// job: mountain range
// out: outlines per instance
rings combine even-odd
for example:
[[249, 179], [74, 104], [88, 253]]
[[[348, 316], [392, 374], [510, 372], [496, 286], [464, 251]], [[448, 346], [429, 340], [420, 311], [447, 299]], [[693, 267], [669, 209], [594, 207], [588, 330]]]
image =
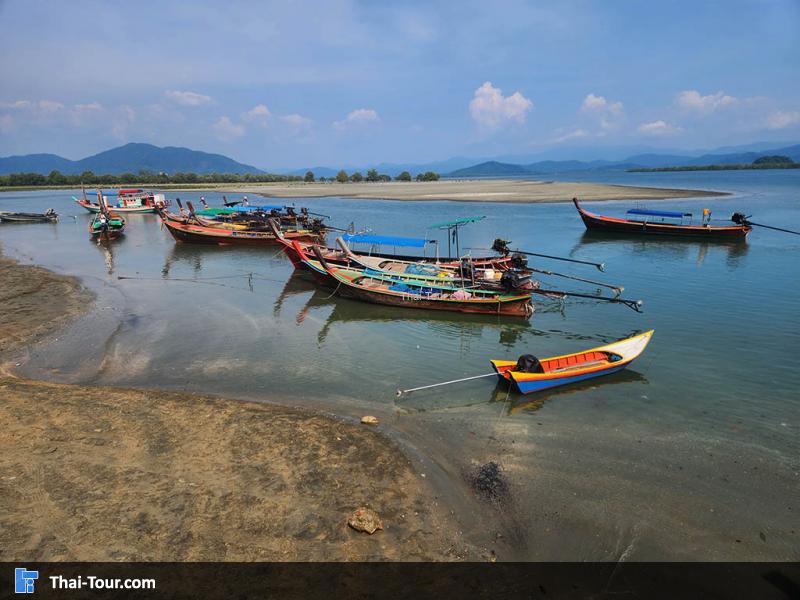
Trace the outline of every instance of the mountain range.
[[[321, 166], [298, 169], [270, 171], [292, 175], [304, 175], [309, 169], [318, 177], [333, 177], [341, 168], [350, 173], [374, 168], [381, 172], [395, 177], [404, 170], [414, 174], [426, 171], [434, 171], [448, 177], [514, 177], [563, 173], [592, 170], [622, 170], [641, 167], [693, 166], [712, 164], [746, 164], [764, 155], [783, 155], [800, 162], [800, 145], [782, 146], [778, 143], [760, 142], [746, 145], [718, 148], [711, 151], [666, 151], [640, 146], [594, 148], [588, 147], [559, 148], [536, 154], [498, 156], [482, 158], [458, 156], [443, 160], [425, 163], [378, 163], [370, 165]], [[143, 143], [130, 143], [82, 159], [73, 161], [54, 154], [33, 154], [21, 156], [0, 157], [0, 175], [23, 172], [35, 172], [47, 175], [54, 170], [67, 174], [79, 174], [85, 171], [91, 171], [96, 174], [118, 174], [143, 170], [173, 174], [177, 172], [257, 174], [267, 172], [219, 154], [212, 154], [180, 147], [160, 147]]]
[[181, 147], [160, 147], [143, 143], [130, 143], [75, 161], [52, 154], [34, 154], [19, 156], [0, 157], [0, 176], [11, 173], [30, 172], [48, 174], [55, 169], [63, 174], [78, 174], [88, 171], [98, 174], [106, 174], [137, 173], [142, 170], [172, 174], [177, 172], [210, 173], [264, 173], [260, 169], [236, 161], [220, 154], [212, 154]]
[[634, 168], [650, 168], [680, 166], [724, 165], [737, 164], [749, 164], [761, 156], [777, 155], [786, 156], [796, 161], [800, 160], [800, 144], [759, 151], [720, 153], [707, 153], [697, 156], [670, 154], [647, 153], [630, 156], [620, 161], [600, 160], [587, 161], [571, 160], [549, 160], [523, 164], [510, 163], [495, 161], [486, 161], [446, 173], [446, 177], [500, 177], [551, 174], [575, 171], [602, 170], [624, 170]]

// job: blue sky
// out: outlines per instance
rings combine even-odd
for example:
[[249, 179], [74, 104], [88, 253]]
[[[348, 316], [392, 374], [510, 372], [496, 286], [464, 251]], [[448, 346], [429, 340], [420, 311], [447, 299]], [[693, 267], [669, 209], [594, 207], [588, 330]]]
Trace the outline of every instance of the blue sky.
[[165, 2], [0, 0], [0, 155], [51, 152], [76, 159], [132, 140], [218, 152], [263, 168], [429, 161], [456, 156], [532, 155], [544, 151], [595, 150], [600, 157], [611, 148], [648, 146], [665, 149], [703, 149], [754, 141], [800, 141], [800, 3], [796, 0], [694, 2], [568, 2], [407, 2]]

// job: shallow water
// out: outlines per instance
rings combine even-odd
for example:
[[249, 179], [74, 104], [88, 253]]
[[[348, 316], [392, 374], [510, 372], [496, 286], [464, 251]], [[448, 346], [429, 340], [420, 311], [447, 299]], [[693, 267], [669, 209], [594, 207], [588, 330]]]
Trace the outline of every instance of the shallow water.
[[[298, 274], [277, 250], [176, 245], [154, 215], [130, 215], [126, 237], [108, 248], [91, 243], [86, 228], [90, 216], [70, 201], [71, 192], [46, 191], [0, 194], [0, 210], [58, 210], [59, 224], [0, 225], [0, 239], [7, 254], [83, 278], [99, 294], [98, 309], [48, 346], [32, 350], [23, 372], [63, 381], [203, 391], [244, 398], [274, 399], [354, 417], [369, 412], [380, 416], [388, 432], [408, 448], [463, 522], [465, 537], [496, 550], [501, 558], [600, 559], [632, 558], [797, 559], [798, 444], [800, 319], [800, 238], [757, 228], [743, 245], [588, 236], [571, 204], [515, 205], [488, 203], [366, 201], [325, 197], [301, 202], [341, 227], [353, 222], [380, 233], [440, 238], [425, 225], [473, 215], [487, 216], [462, 230], [461, 247], [487, 247], [496, 236], [513, 240], [513, 247], [605, 263], [606, 271], [531, 258], [532, 266], [625, 285], [624, 297], [644, 300], [642, 315], [620, 305], [575, 300], [564, 303], [534, 297], [537, 310], [531, 319], [454, 315], [373, 306], [332, 297]], [[536, 397], [520, 397], [486, 379], [395, 398], [395, 390], [489, 371], [489, 358], [516, 359], [520, 354], [555, 355], [595, 346], [651, 328], [657, 330], [649, 349], [629, 371]], [[575, 179], [732, 191], [732, 197], [661, 201], [659, 206], [697, 213], [707, 206], [721, 219], [736, 210], [752, 214], [754, 221], [800, 229], [800, 172], [759, 172], [575, 175]], [[468, 484], [467, 471], [488, 461], [498, 461], [509, 480], [510, 505], [484, 500]], [[585, 203], [597, 213], [620, 215], [635, 202]], [[596, 289], [567, 280], [543, 277], [543, 286], [592, 293]], [[221, 194], [204, 193], [210, 204], [221, 204]], [[201, 194], [179, 193], [182, 199], [197, 199]]]

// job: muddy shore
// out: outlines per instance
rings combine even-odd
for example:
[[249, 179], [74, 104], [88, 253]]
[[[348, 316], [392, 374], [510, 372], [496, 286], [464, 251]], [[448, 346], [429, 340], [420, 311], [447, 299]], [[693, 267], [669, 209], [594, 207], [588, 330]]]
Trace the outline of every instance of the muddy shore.
[[[374, 428], [299, 409], [193, 394], [68, 385], [22, 379], [14, 376], [9, 359], [30, 344], [53, 334], [92, 305], [92, 297], [77, 280], [0, 257], [0, 301], [4, 307], [0, 331], [0, 357], [5, 365], [0, 374], [0, 506], [0, 561], [202, 560], [479, 560], [487, 558], [461, 540], [459, 526], [401, 450]], [[385, 529], [370, 536], [347, 526], [349, 514], [361, 506], [371, 507], [381, 515]]]

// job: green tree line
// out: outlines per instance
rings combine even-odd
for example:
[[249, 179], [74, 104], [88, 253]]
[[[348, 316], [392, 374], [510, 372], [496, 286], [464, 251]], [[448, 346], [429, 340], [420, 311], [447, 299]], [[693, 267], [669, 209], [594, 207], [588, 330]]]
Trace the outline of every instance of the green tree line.
[[137, 173], [125, 173], [117, 175], [98, 175], [90, 171], [73, 175], [63, 174], [58, 171], [53, 171], [48, 175], [37, 173], [14, 173], [0, 176], [0, 186], [4, 187], [19, 186], [71, 186], [118, 185], [143, 184], [193, 184], [216, 183], [264, 183], [302, 181], [300, 176], [270, 174], [235, 174], [215, 173], [203, 174], [178, 172], [171, 175], [142, 170]]
[[[6, 175], [0, 175], [0, 187], [70, 186], [125, 185], [194, 184], [299, 182], [297, 181], [316, 182], [315, 174], [310, 170], [303, 176], [271, 174], [245, 174], [213, 173], [203, 174], [178, 172], [170, 174], [141, 170], [136, 173], [126, 173], [115, 175], [98, 175], [89, 170], [79, 174], [63, 174], [55, 170], [46, 175], [39, 173], [13, 173]], [[391, 176], [378, 173], [376, 169], [370, 169], [364, 177], [361, 172], [357, 171], [349, 175], [342, 169], [335, 177], [320, 177], [318, 181], [357, 182], [387, 182], [392, 180]], [[415, 175], [416, 181], [435, 181], [440, 178], [439, 174], [429, 171]], [[407, 170], [393, 178], [397, 181], [413, 181], [412, 176]]]

